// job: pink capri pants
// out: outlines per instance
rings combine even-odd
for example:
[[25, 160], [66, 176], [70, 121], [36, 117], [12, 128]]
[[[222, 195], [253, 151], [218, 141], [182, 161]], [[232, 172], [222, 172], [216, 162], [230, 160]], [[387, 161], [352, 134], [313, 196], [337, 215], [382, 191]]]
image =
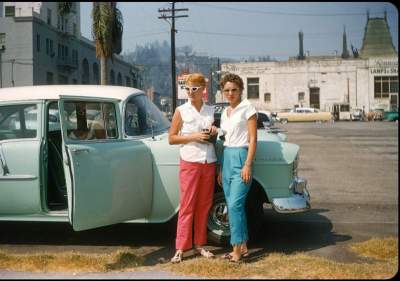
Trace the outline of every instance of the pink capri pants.
[[176, 240], [176, 249], [185, 250], [192, 248], [193, 244], [192, 237], [196, 246], [200, 246], [206, 244], [207, 240], [207, 223], [209, 210], [212, 204], [214, 191], [216, 163], [204, 163], [188, 162], [181, 159], [180, 164], [179, 178], [180, 180], [180, 207], [178, 217]]

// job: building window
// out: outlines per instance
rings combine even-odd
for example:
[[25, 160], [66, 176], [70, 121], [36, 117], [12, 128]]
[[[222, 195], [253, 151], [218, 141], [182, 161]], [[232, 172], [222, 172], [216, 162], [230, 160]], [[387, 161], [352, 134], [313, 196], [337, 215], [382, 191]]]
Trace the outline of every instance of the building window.
[[115, 74], [113, 70], [111, 70], [110, 73], [110, 83], [111, 85], [115, 85]]
[[131, 80], [127, 75], [126, 78], [126, 86], [131, 87]]
[[5, 17], [14, 17], [15, 15], [15, 6], [5, 6]]
[[53, 41], [54, 40], [49, 40], [49, 47], [50, 51], [49, 49], [50, 53], [50, 56], [53, 57], [54, 56]]
[[51, 9], [48, 8], [47, 11], [47, 24], [51, 25], [52, 24], [51, 17], [51, 11], [52, 13]]
[[73, 23], [73, 33], [76, 37], [77, 35], [77, 27], [76, 23]]
[[271, 93], [264, 93], [264, 102], [267, 102], [265, 103], [271, 102]]
[[118, 85], [122, 86], [122, 77], [121, 73], [118, 73], [117, 79], [117, 83]]
[[387, 98], [389, 97], [389, 93], [398, 93], [398, 76], [375, 76], [374, 79], [374, 98]]
[[38, 33], [37, 36], [36, 41], [37, 45], [36, 43], [37, 47], [37, 52], [40, 52], [40, 36]]
[[78, 65], [78, 51], [76, 50], [72, 50], [72, 60], [74, 64]]
[[49, 40], [50, 39], [46, 38], [46, 54], [49, 55]]
[[303, 92], [299, 92], [298, 95], [298, 102], [304, 102], [305, 97], [305, 93]]
[[52, 85], [54, 82], [54, 76], [52, 72], [47, 72], [46, 75], [46, 82], [48, 85]]
[[259, 78], [247, 78], [247, 98], [250, 99], [259, 99]]
[[61, 46], [62, 45], [58, 44], [58, 57], [61, 58]]
[[73, 84], [77, 84], [77, 79], [73, 79], [72, 82]]
[[[4, 33], [0, 33], [0, 44], [3, 45], [5, 44], [6, 36], [6, 34]], [[1, 49], [1, 45], [0, 47]]]
[[69, 55], [69, 51], [67, 46], [65, 46], [65, 57], [68, 57]]

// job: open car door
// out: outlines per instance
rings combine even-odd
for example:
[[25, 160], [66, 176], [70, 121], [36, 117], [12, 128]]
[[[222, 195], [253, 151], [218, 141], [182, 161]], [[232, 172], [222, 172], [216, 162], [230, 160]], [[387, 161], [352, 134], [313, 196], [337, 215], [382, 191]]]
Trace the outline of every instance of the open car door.
[[63, 143], [63, 155], [68, 197], [69, 217], [74, 230], [83, 230], [146, 217], [150, 214], [152, 202], [152, 160], [151, 153], [148, 147], [138, 140], [122, 140], [121, 119], [117, 100], [101, 98], [73, 97], [61, 96], [59, 104]]

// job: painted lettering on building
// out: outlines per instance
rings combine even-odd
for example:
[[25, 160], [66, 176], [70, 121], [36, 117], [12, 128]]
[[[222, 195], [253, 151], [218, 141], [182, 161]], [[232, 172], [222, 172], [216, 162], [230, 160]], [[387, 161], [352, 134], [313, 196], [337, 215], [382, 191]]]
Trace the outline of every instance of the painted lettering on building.
[[268, 67], [258, 66], [257, 65], [251, 66], [243, 66], [237, 67], [239, 66], [231, 64], [227, 64], [223, 66], [223, 70], [229, 72], [235, 73], [239, 73], [243, 75], [258, 75], [263, 74], [270, 69]]
[[370, 68], [370, 72], [371, 74], [388, 75], [394, 75], [398, 74], [398, 61], [396, 60], [391, 60], [377, 59], [373, 61], [372, 68]]
[[398, 68], [373, 68], [369, 71], [371, 71], [371, 74], [398, 74]]

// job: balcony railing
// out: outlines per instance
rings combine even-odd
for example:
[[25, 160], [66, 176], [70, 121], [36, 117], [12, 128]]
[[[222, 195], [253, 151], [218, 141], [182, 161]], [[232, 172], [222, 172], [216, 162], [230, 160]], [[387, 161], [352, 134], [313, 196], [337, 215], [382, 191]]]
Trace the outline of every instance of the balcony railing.
[[63, 57], [65, 58], [60, 57], [58, 58], [57, 59], [57, 66], [65, 68], [76, 69], [78, 66], [78, 62], [77, 60], [70, 57]]

